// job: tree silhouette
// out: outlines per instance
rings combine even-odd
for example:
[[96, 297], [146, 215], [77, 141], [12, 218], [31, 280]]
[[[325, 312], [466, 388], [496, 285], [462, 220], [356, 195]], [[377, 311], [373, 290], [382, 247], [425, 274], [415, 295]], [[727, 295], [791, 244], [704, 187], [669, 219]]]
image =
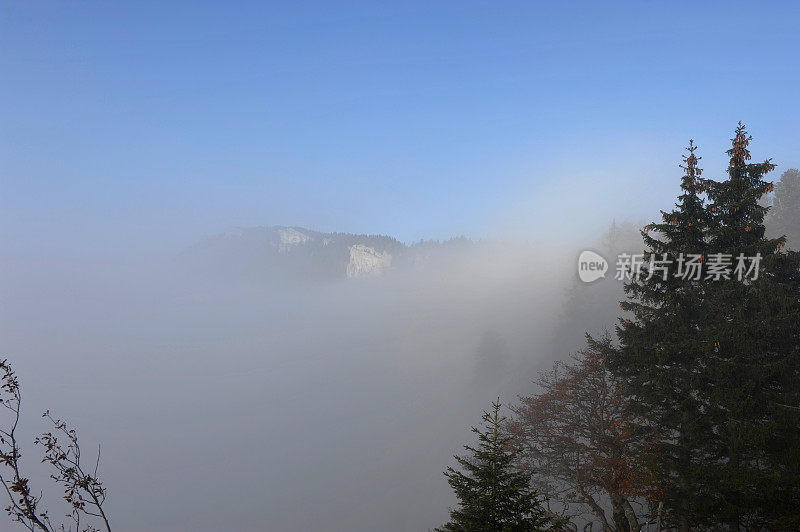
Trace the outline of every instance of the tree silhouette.
[[450, 521], [437, 531], [460, 532], [529, 532], [550, 529], [554, 521], [543, 507], [537, 492], [530, 487], [531, 472], [514, 468], [519, 452], [513, 438], [505, 429], [506, 418], [499, 413], [501, 406], [499, 399], [491, 404], [491, 410], [483, 413], [483, 429], [471, 428], [478, 438], [477, 447], [465, 446], [470, 455], [454, 457], [464, 472], [448, 467], [445, 475], [459, 500], [458, 508], [451, 510]]
[[[558, 500], [567, 508], [576, 504], [588, 509], [601, 523], [604, 530], [626, 531], [639, 529], [639, 522], [631, 503], [634, 497], [658, 498], [662, 495], [644, 462], [653, 459], [657, 433], [645, 426], [643, 420], [631, 407], [631, 398], [625, 392], [624, 383], [606, 368], [604, 355], [597, 350], [585, 349], [574, 355], [571, 362], [557, 362], [551, 371], [542, 373], [537, 383], [541, 390], [537, 394], [520, 398], [520, 403], [512, 408], [516, 415], [508, 427], [520, 443], [522, 463], [537, 474], [533, 482], [547, 496]], [[604, 508], [605, 500], [611, 500], [612, 515], [610, 520]]]
[[[99, 450], [93, 468], [87, 472], [81, 461], [81, 452], [75, 430], [68, 427], [66, 423], [52, 417], [48, 411], [42, 415], [53, 424], [54, 430], [42, 434], [33, 442], [44, 447], [44, 457], [42, 461], [51, 465], [54, 471], [50, 477], [64, 489], [64, 499], [70, 506], [69, 517], [73, 524], [53, 524], [47, 511], [41, 508], [42, 496], [33, 494], [28, 479], [21, 474], [21, 454], [17, 431], [20, 422], [22, 398], [18, 378], [7, 361], [3, 360], [0, 365], [0, 402], [11, 414], [9, 424], [0, 431], [0, 482], [8, 495], [10, 503], [6, 510], [11, 519], [31, 531], [60, 532], [96, 532], [103, 530], [110, 532], [111, 528], [103, 507], [106, 497], [106, 490], [97, 476], [100, 455]], [[102, 529], [81, 520], [94, 518], [102, 522]]]

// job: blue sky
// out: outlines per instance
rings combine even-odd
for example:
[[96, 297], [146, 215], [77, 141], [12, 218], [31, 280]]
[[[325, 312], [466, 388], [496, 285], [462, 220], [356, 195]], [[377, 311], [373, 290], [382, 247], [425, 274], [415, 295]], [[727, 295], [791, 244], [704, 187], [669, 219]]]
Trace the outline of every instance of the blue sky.
[[738, 120], [746, 121], [755, 137], [754, 156], [772, 156], [782, 169], [800, 165], [800, 2], [328, 2], [34, 2], [0, 1], [0, 228], [5, 245], [67, 246], [80, 237], [102, 242], [160, 239], [175, 246], [235, 225], [300, 225], [320, 230], [391, 234], [405, 241], [456, 235], [537, 234], [556, 225], [570, 231], [589, 220], [654, 218], [677, 191], [681, 150], [690, 136], [699, 142], [707, 177], [722, 175], [725, 145]]

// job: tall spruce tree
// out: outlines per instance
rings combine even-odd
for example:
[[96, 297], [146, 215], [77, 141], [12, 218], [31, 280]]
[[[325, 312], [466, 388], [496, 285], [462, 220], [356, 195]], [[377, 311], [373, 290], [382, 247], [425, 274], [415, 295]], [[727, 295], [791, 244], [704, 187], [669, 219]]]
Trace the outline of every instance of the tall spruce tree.
[[703, 385], [702, 373], [703, 355], [697, 348], [700, 325], [704, 321], [705, 283], [694, 274], [708, 248], [706, 234], [711, 219], [702, 199], [708, 185], [702, 178], [694, 143], [690, 140], [684, 160], [680, 195], [674, 209], [669, 212], [661, 211], [662, 221], [650, 224], [642, 231], [645, 247], [644, 264], [639, 275], [633, 275], [624, 287], [628, 298], [619, 305], [631, 318], [621, 318], [617, 330], [619, 348], [610, 349], [608, 344], [590, 340], [590, 345], [606, 354], [608, 365], [613, 372], [623, 377], [634, 402], [634, 408], [660, 433], [649, 463], [661, 480], [662, 498], [670, 521], [684, 530], [702, 521], [698, 491], [700, 458], [695, 451], [711, 426], [704, 417], [702, 404], [698, 399], [698, 391]]
[[800, 403], [800, 254], [785, 251], [785, 238], [765, 238], [764, 220], [767, 209], [759, 200], [774, 186], [763, 177], [776, 166], [769, 160], [759, 163], [749, 163], [751, 156], [748, 148], [751, 138], [740, 122], [732, 142], [727, 180], [709, 184], [711, 222], [709, 260], [739, 262], [739, 257], [761, 257], [757, 279], [741, 279], [734, 275], [709, 281], [706, 292], [707, 317], [701, 322], [699, 348], [705, 352], [701, 395], [706, 417], [713, 427], [699, 452], [704, 460], [702, 475], [710, 489], [706, 492], [708, 517], [738, 530], [738, 526], [800, 529], [800, 409], [796, 408]]
[[473, 426], [472, 431], [478, 436], [477, 447], [465, 446], [470, 455], [465, 457], [454, 456], [464, 472], [448, 467], [445, 474], [459, 501], [458, 508], [451, 510], [450, 521], [437, 531], [443, 532], [526, 532], [549, 530], [553, 522], [544, 508], [537, 492], [530, 487], [531, 473], [516, 469], [514, 465], [520, 451], [504, 427], [506, 418], [500, 415], [500, 400], [492, 403], [491, 411], [483, 413], [483, 431]]
[[[689, 264], [679, 261], [678, 270], [658, 276], [653, 268], [644, 268], [644, 280], [633, 280], [625, 286], [629, 299], [620, 304], [634, 319], [622, 319], [617, 329], [620, 345], [607, 354], [611, 370], [625, 376], [639, 408], [655, 426], [661, 426], [667, 442], [658, 448], [653, 462], [668, 487], [663, 498], [671, 519], [684, 530], [693, 525], [790, 529], [800, 528], [800, 303], [800, 254], [785, 251], [785, 240], [765, 238], [763, 195], [773, 187], [763, 176], [775, 167], [772, 161], [750, 164], [749, 135], [740, 123], [732, 140], [727, 180], [719, 182], [699, 180], [691, 144], [677, 210], [663, 214], [663, 222], [647, 227], [644, 237], [648, 254], [702, 254], [704, 270], [700, 278], [679, 275]], [[704, 209], [699, 192], [706, 191], [710, 201]], [[760, 257], [756, 271], [740, 269], [755, 267], [752, 257]], [[712, 265], [724, 273], [712, 276]]]

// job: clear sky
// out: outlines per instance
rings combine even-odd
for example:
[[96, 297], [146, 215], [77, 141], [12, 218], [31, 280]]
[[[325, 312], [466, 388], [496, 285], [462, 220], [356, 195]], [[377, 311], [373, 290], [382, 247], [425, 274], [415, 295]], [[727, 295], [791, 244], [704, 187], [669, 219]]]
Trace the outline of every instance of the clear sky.
[[327, 2], [38, 2], [1, 0], [0, 9], [0, 220], [5, 244], [68, 244], [77, 234], [103, 241], [157, 238], [179, 245], [232, 226], [300, 225], [320, 230], [391, 234], [403, 240], [502, 233], [535, 234], [552, 221], [570, 228], [568, 212], [596, 211], [598, 220], [620, 213], [652, 219], [677, 190], [681, 150], [690, 136], [698, 141], [708, 177], [722, 174], [725, 144], [739, 119], [755, 134], [755, 158], [773, 157], [781, 169], [800, 165], [800, 2]]

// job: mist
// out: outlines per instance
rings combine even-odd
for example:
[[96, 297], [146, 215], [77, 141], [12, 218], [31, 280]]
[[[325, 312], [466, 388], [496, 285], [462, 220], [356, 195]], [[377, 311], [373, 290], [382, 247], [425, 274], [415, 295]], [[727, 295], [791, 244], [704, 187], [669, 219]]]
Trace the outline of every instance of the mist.
[[[47, 410], [76, 428], [86, 462], [99, 458], [98, 474], [109, 492], [105, 507], [115, 531], [417, 532], [444, 525], [460, 502], [443, 473], [477, 436], [470, 430], [498, 397], [507, 410], [521, 397], [537, 394], [536, 376], [586, 346], [586, 333], [600, 337], [619, 324], [624, 283], [613, 277], [617, 254], [643, 252], [641, 229], [672, 209], [686, 189], [686, 154], [698, 145], [696, 176], [721, 182], [731, 178], [733, 140], [752, 151], [752, 163], [772, 157], [783, 183], [758, 183], [748, 197], [781, 198], [765, 222], [768, 234], [788, 237], [788, 250], [800, 247], [797, 123], [800, 3], [733, 5], [653, 3], [360, 3], [192, 2], [36, 3], [11, 1], [0, 7], [0, 354], [16, 371], [22, 390], [22, 474], [42, 500], [57, 528], [70, 510], [33, 438], [52, 427], [40, 414]], [[578, 280], [577, 258], [588, 249], [608, 260], [607, 277], [588, 283]], [[714, 357], [707, 340], [721, 341], [716, 312], [705, 312], [709, 320], [695, 345]], [[639, 512], [642, 522], [674, 511], [666, 498]], [[752, 208], [755, 219], [740, 223], [748, 238], [761, 234], [761, 209]], [[705, 188], [709, 220], [723, 214]], [[700, 456], [715, 443], [706, 431], [708, 447], [686, 448], [686, 456]], [[0, 480], [21, 479], [7, 459]], [[572, 505], [558, 494], [540, 492], [555, 505]], [[776, 455], [774, 471], [797, 471]], [[664, 352], [661, 345], [647, 344], [635, 353]], [[534, 501], [538, 513], [565, 512]], [[713, 515], [713, 525], [739, 522]]]
[[[274, 283], [275, 272], [263, 271], [260, 279], [243, 279], [202, 270], [177, 249], [172, 253], [127, 256], [123, 253], [94, 254], [53, 257], [48, 262], [9, 260], [3, 276], [2, 352], [12, 361], [22, 383], [24, 432], [31, 437], [45, 428], [38, 416], [45, 408], [75, 424], [88, 455], [101, 443], [100, 473], [110, 489], [108, 505], [116, 530], [424, 530], [445, 520], [454, 499], [441, 472], [471, 436], [469, 430], [492, 399], [511, 401], [529, 388], [537, 369], [560, 353], [553, 353], [553, 336], [561, 323], [568, 289], [575, 284], [574, 251], [565, 247], [485, 242], [443, 251], [422, 268], [392, 269], [382, 276], [303, 283]], [[45, 491], [47, 504], [58, 508], [58, 493], [43, 484], [34, 486]], [[37, 472], [37, 448], [26, 448], [25, 465]]]

